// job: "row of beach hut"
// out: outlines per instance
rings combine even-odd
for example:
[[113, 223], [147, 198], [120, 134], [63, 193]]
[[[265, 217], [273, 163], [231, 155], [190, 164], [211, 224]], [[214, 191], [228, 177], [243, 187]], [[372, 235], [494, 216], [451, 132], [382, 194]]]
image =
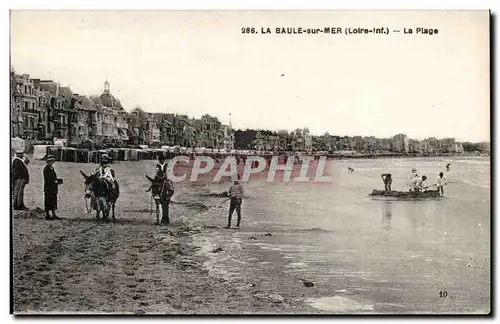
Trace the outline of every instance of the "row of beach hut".
[[34, 152], [34, 158], [43, 160], [49, 154], [53, 155], [57, 161], [65, 162], [88, 163], [99, 163], [103, 155], [105, 154], [109, 156], [112, 162], [121, 161], [130, 161], [153, 160], [158, 159], [159, 155], [163, 154], [168, 158], [173, 157], [174, 153], [170, 153], [160, 149], [140, 149], [118, 148], [99, 150], [80, 149], [68, 147], [56, 146], [46, 146], [42, 148], [36, 148]]

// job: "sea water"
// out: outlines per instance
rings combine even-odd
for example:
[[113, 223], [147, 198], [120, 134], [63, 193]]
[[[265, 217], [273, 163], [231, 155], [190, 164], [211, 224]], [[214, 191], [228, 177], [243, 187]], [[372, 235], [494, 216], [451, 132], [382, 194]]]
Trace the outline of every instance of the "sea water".
[[[253, 245], [264, 251], [272, 251], [281, 255], [280, 261], [287, 274], [307, 278], [315, 283], [316, 295], [306, 300], [311, 306], [327, 312], [363, 312], [426, 313], [445, 312], [488, 313], [490, 307], [490, 158], [428, 158], [357, 160], [328, 160], [327, 168], [334, 180], [330, 183], [269, 183], [251, 180], [244, 184], [246, 197], [243, 201], [243, 213], [242, 228], [228, 235], [213, 234], [213, 239], [233, 250], [232, 259], [239, 258], [236, 246]], [[441, 199], [407, 201], [373, 199], [367, 195], [374, 189], [383, 189], [381, 173], [391, 173], [393, 177], [392, 190], [405, 190], [412, 168], [417, 168], [419, 175], [427, 175], [429, 184], [434, 184], [439, 172], [444, 172], [449, 182], [445, 189], [445, 197]], [[225, 225], [227, 209], [212, 208], [203, 221]], [[233, 273], [241, 272], [241, 259], [230, 262], [226, 260], [218, 264], [222, 271]], [[246, 263], [245, 271], [263, 271], [269, 265], [268, 261]], [[273, 240], [249, 240], [248, 236], [271, 232]], [[210, 184], [207, 190], [217, 192], [228, 188], [227, 184]], [[451, 163], [449, 173], [445, 167], [446, 163]], [[354, 168], [354, 173], [348, 173], [347, 167]], [[221, 203], [216, 199], [211, 199], [212, 204]]]

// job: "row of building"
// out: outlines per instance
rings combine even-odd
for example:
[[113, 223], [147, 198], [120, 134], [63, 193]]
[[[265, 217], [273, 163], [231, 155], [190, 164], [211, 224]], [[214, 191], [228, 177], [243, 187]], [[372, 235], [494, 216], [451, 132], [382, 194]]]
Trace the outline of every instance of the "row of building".
[[457, 153], [463, 153], [464, 149], [461, 142], [456, 142], [454, 138], [437, 139], [432, 137], [421, 141], [408, 138], [405, 134], [398, 134], [390, 138], [381, 139], [374, 137], [350, 136], [337, 136], [326, 133], [320, 136], [313, 136], [307, 128], [302, 129], [297, 129], [291, 132], [284, 130], [273, 132], [265, 130], [251, 130], [241, 131], [239, 130], [235, 132], [235, 149], [263, 150], [308, 151], [313, 151], [317, 152], [322, 151], [332, 152], [339, 151], [350, 151], [364, 153], [383, 153], [383, 152], [428, 154]]
[[24, 139], [50, 141], [56, 138], [67, 139], [70, 145], [93, 143], [117, 147], [136, 145], [196, 147], [266, 151], [329, 151], [354, 151], [364, 153], [391, 152], [402, 153], [460, 153], [464, 151], [463, 145], [452, 138], [441, 139], [431, 138], [420, 141], [414, 140], [401, 133], [389, 138], [381, 139], [373, 137], [351, 136], [336, 136], [326, 133], [320, 136], [313, 136], [307, 128], [292, 131], [244, 130], [234, 131], [231, 125], [224, 125], [215, 116], [205, 115], [198, 119], [191, 118], [186, 115], [170, 113], [149, 113], [137, 107], [127, 112], [118, 99], [111, 94], [109, 81], [105, 81], [103, 92], [100, 96], [85, 96], [74, 92], [68, 87], [61, 87], [58, 82], [31, 78], [28, 74], [19, 75], [11, 71], [10, 81], [11, 95], [11, 133], [13, 137], [20, 137]]
[[67, 139], [70, 145], [93, 143], [119, 147], [130, 145], [177, 145], [187, 147], [199, 147], [233, 149], [234, 137], [234, 132], [231, 126], [222, 124], [216, 117], [205, 115], [199, 119], [191, 118], [185, 115], [170, 113], [147, 113], [139, 107], [134, 108], [130, 112], [126, 111], [118, 99], [111, 94], [109, 81], [105, 81], [103, 93], [99, 96], [85, 96], [74, 92], [68, 87], [61, 87], [58, 82], [31, 78], [28, 74], [19, 75], [11, 71], [10, 82], [11, 136], [31, 140], [45, 140], [50, 141], [56, 138]]

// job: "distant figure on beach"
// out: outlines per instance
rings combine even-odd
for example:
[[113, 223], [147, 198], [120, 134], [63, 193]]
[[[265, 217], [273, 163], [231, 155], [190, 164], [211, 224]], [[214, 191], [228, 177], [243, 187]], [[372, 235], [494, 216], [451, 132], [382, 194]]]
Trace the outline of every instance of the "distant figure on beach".
[[441, 197], [445, 196], [444, 195], [444, 186], [447, 185], [447, 180], [444, 176], [443, 172], [440, 172], [438, 178], [437, 177], [436, 183], [437, 187], [440, 192]]
[[354, 169], [350, 167], [348, 167], [348, 173], [350, 174], [354, 172]]
[[391, 190], [392, 179], [392, 175], [390, 174], [382, 174], [381, 176], [384, 183], [385, 189], [386, 192], [390, 192]]
[[449, 163], [447, 164], [446, 165], [446, 171], [450, 171], [450, 165], [452, 164]]
[[230, 205], [228, 219], [228, 223], [225, 229], [231, 228], [231, 223], [232, 215], [235, 209], [237, 213], [237, 224], [235, 228], [238, 229], [240, 228], [241, 214], [241, 208], [242, 200], [244, 193], [243, 187], [239, 182], [241, 176], [238, 175], [233, 184], [229, 190], [230, 201]]
[[24, 204], [24, 191], [25, 187], [29, 182], [29, 172], [27, 166], [30, 160], [23, 159], [24, 155], [24, 151], [20, 150], [16, 152], [16, 156], [12, 163], [12, 182], [13, 206], [14, 210], [29, 210]]
[[46, 165], [43, 170], [44, 186], [44, 198], [45, 220], [56, 220], [61, 219], [54, 213], [57, 209], [57, 204], [58, 186], [62, 183], [58, 178], [57, 180], [57, 175], [53, 167], [56, 158], [52, 155], [48, 155], [46, 161]]

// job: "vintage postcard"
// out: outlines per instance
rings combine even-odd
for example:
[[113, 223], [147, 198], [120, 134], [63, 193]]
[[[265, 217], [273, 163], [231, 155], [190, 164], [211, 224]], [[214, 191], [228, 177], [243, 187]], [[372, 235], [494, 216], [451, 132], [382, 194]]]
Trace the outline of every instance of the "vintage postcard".
[[12, 314], [104, 314], [213, 315], [236, 314], [407, 314], [490, 314], [491, 306], [490, 11], [468, 11], [45, 11], [11, 10], [10, 123], [11, 149]]

